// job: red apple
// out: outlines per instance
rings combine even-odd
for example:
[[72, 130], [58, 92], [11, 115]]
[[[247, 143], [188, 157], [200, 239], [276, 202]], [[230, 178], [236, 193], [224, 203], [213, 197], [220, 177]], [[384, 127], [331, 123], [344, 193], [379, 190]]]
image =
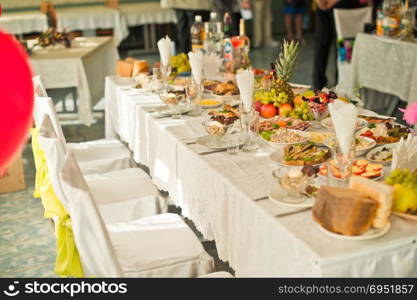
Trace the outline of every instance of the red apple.
[[288, 114], [292, 109], [293, 108], [291, 104], [287, 103], [283, 104], [282, 103], [279, 107], [279, 115], [282, 117], [286, 117]]
[[254, 105], [255, 110], [260, 113], [261, 111], [262, 105], [263, 105], [260, 101], [256, 101]]
[[271, 103], [270, 104], [266, 104], [262, 105], [260, 113], [263, 118], [270, 118], [274, 117], [277, 113], [277, 110], [275, 106]]

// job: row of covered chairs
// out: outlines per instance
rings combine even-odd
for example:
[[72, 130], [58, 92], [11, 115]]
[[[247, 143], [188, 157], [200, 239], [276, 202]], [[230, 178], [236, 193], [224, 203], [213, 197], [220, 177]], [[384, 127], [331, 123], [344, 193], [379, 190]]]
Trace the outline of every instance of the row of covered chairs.
[[230, 277], [230, 273], [220, 272], [214, 273], [214, 262], [204, 249], [196, 236], [179, 215], [166, 212], [166, 204], [146, 172], [134, 166], [129, 152], [122, 143], [116, 140], [103, 140], [78, 144], [67, 144], [52, 101], [49, 97], [35, 96], [34, 116], [36, 128], [32, 129], [32, 144], [37, 172], [36, 180], [35, 195], [41, 197], [45, 210], [45, 217], [54, 219], [57, 242], [57, 254], [55, 272], [61, 275], [75, 277]]

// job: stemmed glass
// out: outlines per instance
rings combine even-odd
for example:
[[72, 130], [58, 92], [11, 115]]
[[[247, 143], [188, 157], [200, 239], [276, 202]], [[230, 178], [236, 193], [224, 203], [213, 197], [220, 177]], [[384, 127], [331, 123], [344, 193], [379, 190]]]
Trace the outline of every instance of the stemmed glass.
[[192, 76], [190, 84], [185, 87], [185, 89], [189, 105], [190, 105], [191, 110], [190, 115], [197, 116], [201, 115], [201, 100], [203, 91], [203, 87], [202, 82], [197, 83]]
[[259, 121], [260, 117], [258, 112], [254, 110], [253, 105], [250, 111], [246, 111], [241, 102], [240, 107], [240, 119], [242, 131], [246, 136], [246, 141], [242, 148], [242, 150], [246, 152], [250, 152], [257, 151], [259, 147], [257, 140], [257, 135], [259, 128]]

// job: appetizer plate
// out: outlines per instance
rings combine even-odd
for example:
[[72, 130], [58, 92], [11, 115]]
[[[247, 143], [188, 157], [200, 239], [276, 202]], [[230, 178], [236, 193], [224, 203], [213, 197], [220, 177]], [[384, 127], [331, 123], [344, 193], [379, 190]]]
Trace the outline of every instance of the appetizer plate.
[[[214, 149], [218, 150], [225, 149], [231, 146], [233, 146], [228, 143], [227, 144], [227, 139], [219, 139], [214, 136], [208, 135], [207, 136], [203, 136], [196, 139], [196, 143], [200, 145], [204, 146], [210, 149]], [[245, 142], [244, 136], [241, 136], [239, 143], [239, 146], [242, 146]]]
[[206, 109], [216, 108], [222, 106], [223, 104], [223, 100], [221, 99], [202, 99], [201, 102], [201, 108]]
[[283, 146], [284, 146], [301, 143], [306, 142], [310, 139], [310, 134], [306, 132], [298, 130], [288, 129], [288, 132], [296, 133], [297, 134], [305, 138], [302, 140], [290, 143], [279, 143], [273, 142], [266, 140], [260, 136], [260, 138], [264, 141], [269, 145], [274, 148], [280, 148]]
[[298, 208], [302, 208], [311, 207], [314, 205], [315, 199], [311, 197], [304, 196], [300, 196], [300, 201], [295, 203], [290, 200], [286, 202], [286, 199], [290, 199], [289, 196], [288, 192], [286, 192], [278, 183], [270, 192], [268, 196], [271, 201], [277, 204], [289, 207]]
[[[357, 136], [356, 139], [358, 139], [360, 143], [359, 146], [362, 146], [362, 148], [358, 149], [358, 145], [357, 144], [356, 149], [355, 153], [356, 157], [359, 157], [366, 154], [367, 152], [376, 146], [376, 141], [371, 138], [361, 136]], [[328, 147], [332, 149], [335, 147], [335, 141], [332, 141], [328, 140], [323, 144]], [[366, 147], [363, 146], [366, 145]]]
[[310, 141], [314, 142], [315, 144], [319, 146], [323, 146], [325, 145], [324, 143], [327, 139], [335, 137], [335, 135], [333, 132], [325, 131], [311, 131], [310, 133], [309, 131], [310, 137]]
[[374, 239], [382, 236], [388, 232], [391, 227], [391, 223], [387, 223], [384, 227], [379, 229], [373, 228], [369, 230], [365, 233], [361, 235], [355, 236], [348, 236], [340, 234], [334, 233], [326, 229], [316, 222], [316, 223], [321, 230], [323, 232], [329, 236], [333, 237], [337, 239], [354, 241], [367, 240]]
[[403, 213], [393, 211], [392, 213], [402, 218], [411, 220], [416, 221], [417, 221], [417, 215], [415, 215]]
[[[160, 109], [159, 112], [161, 115], [168, 116], [172, 115], [172, 109], [171, 109], [168, 107], [164, 107]], [[181, 106], [180, 109], [180, 114], [185, 114], [189, 112], [190, 112], [191, 109], [189, 107], [185, 106]]]
[[[282, 166], [289, 168], [301, 168], [304, 166], [294, 166], [288, 165], [283, 163], [284, 153], [284, 149], [279, 149], [278, 151], [274, 152], [272, 152], [269, 156], [270, 159], [275, 162]], [[311, 166], [320, 166], [326, 163], [327, 162], [324, 162], [317, 164]], [[321, 148], [328, 148], [326, 147], [318, 147]]]
[[391, 149], [395, 146], [395, 142], [394, 144], [388, 144], [384, 146], [380, 146], [375, 148], [368, 152], [366, 156], [367, 160], [368, 160], [373, 163], [378, 163], [384, 165], [390, 165], [392, 162], [392, 158], [389, 160], [376, 160], [371, 158], [377, 153], [383, 151], [381, 150], [385, 148], [387, 149]]
[[[330, 117], [327, 118], [322, 120], [321, 123], [322, 126], [328, 129], [334, 130], [334, 125], [333, 127], [332, 121]], [[365, 119], [359, 118], [357, 118], [357, 121], [356, 130], [359, 130], [367, 126], [368, 124], [368, 123]]]

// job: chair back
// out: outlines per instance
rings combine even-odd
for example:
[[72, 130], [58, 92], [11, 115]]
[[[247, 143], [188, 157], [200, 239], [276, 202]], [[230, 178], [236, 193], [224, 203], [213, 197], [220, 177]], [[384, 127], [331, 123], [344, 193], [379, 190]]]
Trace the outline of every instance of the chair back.
[[355, 38], [356, 34], [364, 31], [364, 24], [372, 22], [372, 7], [368, 7], [353, 9], [334, 9], [334, 14], [337, 36], [338, 39], [344, 39]]
[[44, 115], [48, 115], [52, 123], [56, 133], [61, 140], [65, 141], [65, 137], [63, 133], [62, 128], [57, 115], [53, 101], [50, 97], [35, 97], [33, 115], [35, 122], [36, 127], [40, 128], [44, 119]]
[[102, 277], [122, 277], [123, 275], [121, 268], [113, 250], [107, 230], [94, 201], [88, 186], [82, 174], [78, 164], [70, 149], [65, 158], [60, 175], [61, 182], [66, 199], [68, 202], [69, 213], [71, 217], [72, 227], [75, 241], [82, 263], [85, 276]]

